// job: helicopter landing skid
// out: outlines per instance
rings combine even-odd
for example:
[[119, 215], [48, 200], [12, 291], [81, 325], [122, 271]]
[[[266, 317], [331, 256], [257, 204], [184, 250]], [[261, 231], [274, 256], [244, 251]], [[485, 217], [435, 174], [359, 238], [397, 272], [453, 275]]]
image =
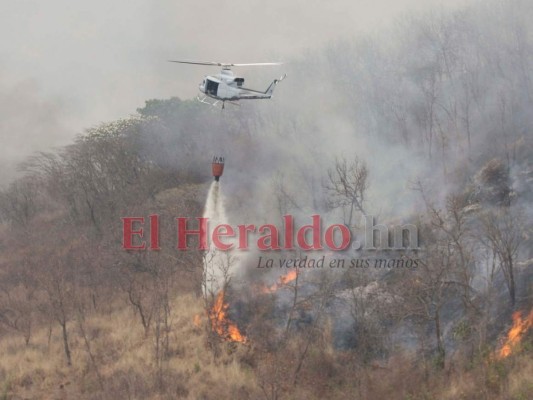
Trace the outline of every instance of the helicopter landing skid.
[[[224, 110], [226, 101], [219, 100], [213, 100], [215, 101], [209, 100], [209, 96], [202, 96], [198, 95], [197, 98], [198, 101], [204, 104], [210, 105], [216, 107], [221, 103], [222, 103], [222, 110], [223, 108]], [[240, 106], [240, 104], [231, 101], [227, 101], [230, 104], [241, 107]]]

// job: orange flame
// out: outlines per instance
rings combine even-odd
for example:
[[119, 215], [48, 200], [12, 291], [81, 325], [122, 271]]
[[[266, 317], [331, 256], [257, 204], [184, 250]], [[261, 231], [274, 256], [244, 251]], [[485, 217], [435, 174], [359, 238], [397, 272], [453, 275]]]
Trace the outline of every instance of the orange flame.
[[275, 292], [281, 287], [293, 281], [297, 278], [298, 274], [297, 270], [292, 270], [286, 274], [279, 277], [278, 282], [268, 287], [263, 287], [262, 290], [263, 293], [271, 293]]
[[525, 319], [522, 319], [522, 312], [518, 311], [514, 312], [512, 316], [513, 321], [513, 325], [509, 331], [506, 339], [503, 345], [497, 354], [497, 358], [502, 359], [507, 357], [512, 354], [513, 350], [520, 342], [522, 337], [533, 325], [533, 308]]
[[213, 306], [208, 315], [211, 323], [212, 330], [225, 340], [229, 341], [245, 343], [247, 339], [240, 331], [236, 325], [227, 318], [227, 310], [230, 305], [224, 301], [224, 291], [220, 291], [216, 298]]

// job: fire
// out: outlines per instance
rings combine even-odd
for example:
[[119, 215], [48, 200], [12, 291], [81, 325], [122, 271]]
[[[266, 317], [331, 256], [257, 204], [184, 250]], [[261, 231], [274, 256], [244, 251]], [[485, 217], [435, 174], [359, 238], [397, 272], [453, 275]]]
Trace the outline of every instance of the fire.
[[529, 314], [526, 318], [522, 319], [522, 312], [518, 311], [514, 312], [512, 316], [513, 321], [513, 325], [509, 331], [506, 339], [503, 345], [496, 356], [500, 359], [508, 357], [512, 352], [515, 347], [520, 343], [521, 339], [526, 332], [533, 326], [533, 308]]
[[279, 282], [284, 285], [290, 282], [295, 280], [297, 278], [297, 274], [296, 270], [293, 270], [288, 273], [289, 274], [284, 275], [279, 278]]
[[279, 277], [278, 282], [268, 287], [263, 287], [262, 290], [263, 293], [271, 293], [275, 292], [281, 287], [297, 279], [298, 273], [296, 270], [292, 270], [286, 274]]
[[229, 304], [225, 302], [224, 298], [225, 294], [224, 291], [220, 291], [216, 298], [213, 306], [209, 312], [209, 319], [211, 323], [212, 330], [225, 340], [236, 342], [245, 343], [247, 339], [240, 331], [236, 325], [227, 317], [227, 311]]

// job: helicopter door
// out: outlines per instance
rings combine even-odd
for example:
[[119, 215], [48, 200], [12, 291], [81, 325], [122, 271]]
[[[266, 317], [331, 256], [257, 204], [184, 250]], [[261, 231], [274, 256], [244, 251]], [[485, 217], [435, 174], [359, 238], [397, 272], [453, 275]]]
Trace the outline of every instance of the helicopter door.
[[219, 83], [208, 79], [207, 81], [206, 90], [206, 94], [210, 95], [215, 96], [217, 95], [218, 87]]

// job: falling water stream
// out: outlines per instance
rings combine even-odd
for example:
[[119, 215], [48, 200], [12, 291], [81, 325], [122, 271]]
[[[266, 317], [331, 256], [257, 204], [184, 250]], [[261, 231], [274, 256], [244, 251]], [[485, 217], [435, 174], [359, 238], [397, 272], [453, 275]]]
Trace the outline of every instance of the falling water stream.
[[[231, 252], [216, 250], [211, 240], [209, 249], [204, 256], [204, 294], [215, 294], [225, 289], [225, 285], [229, 278], [230, 268], [232, 265], [232, 257]], [[210, 187], [206, 201], [203, 217], [208, 219], [209, 231], [219, 224], [227, 224], [228, 222], [225, 210], [224, 200], [220, 186], [220, 182], [213, 181]]]

